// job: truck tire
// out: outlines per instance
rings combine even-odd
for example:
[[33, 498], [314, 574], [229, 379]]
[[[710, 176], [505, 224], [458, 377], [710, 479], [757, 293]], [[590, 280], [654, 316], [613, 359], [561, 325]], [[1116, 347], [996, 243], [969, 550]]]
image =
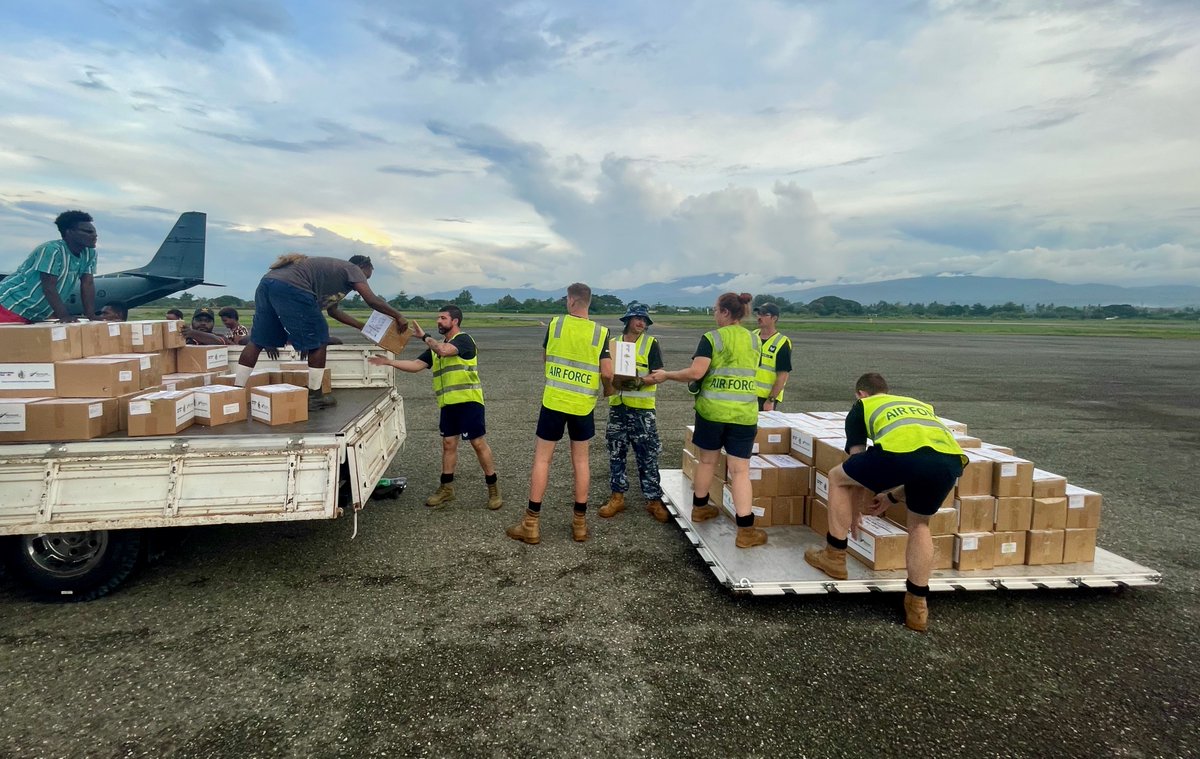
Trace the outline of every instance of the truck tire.
[[143, 538], [140, 531], [101, 531], [24, 535], [9, 537], [5, 550], [5, 561], [13, 577], [44, 600], [71, 602], [89, 601], [105, 595], [120, 585], [136, 568], [142, 556]]

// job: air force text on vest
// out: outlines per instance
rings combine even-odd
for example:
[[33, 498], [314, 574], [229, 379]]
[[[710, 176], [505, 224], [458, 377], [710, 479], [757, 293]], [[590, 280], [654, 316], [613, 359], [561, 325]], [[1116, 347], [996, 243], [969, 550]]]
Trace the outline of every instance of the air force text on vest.
[[884, 421], [889, 422], [907, 416], [920, 416], [930, 418], [935, 418], [935, 415], [931, 413], [928, 409], [918, 406], [907, 405], [894, 407], [887, 410], [884, 416]]
[[710, 379], [708, 385], [711, 390], [726, 390], [738, 392], [754, 392], [756, 389], [756, 381], [752, 378], [725, 377], [718, 376]]
[[572, 368], [553, 365], [548, 368], [548, 376], [555, 379], [560, 379], [584, 385], [591, 385], [595, 376], [591, 373]]

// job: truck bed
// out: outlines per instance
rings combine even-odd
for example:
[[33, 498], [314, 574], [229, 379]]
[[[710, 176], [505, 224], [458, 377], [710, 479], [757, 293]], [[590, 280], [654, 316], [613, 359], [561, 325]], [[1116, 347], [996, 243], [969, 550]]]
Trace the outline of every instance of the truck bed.
[[[681, 470], [661, 470], [661, 481], [668, 509], [719, 582], [736, 594], [768, 595], [883, 592], [905, 591], [905, 570], [874, 571], [852, 557], [847, 560], [849, 579], [840, 581], [831, 578], [805, 562], [803, 554], [807, 548], [823, 546], [825, 539], [804, 526], [785, 526], [768, 528], [768, 544], [751, 549], [737, 549], [734, 544], [736, 525], [724, 516], [694, 524], [689, 519], [691, 499], [690, 487]], [[1019, 565], [986, 570], [934, 570], [929, 585], [931, 591], [1116, 587], [1158, 585], [1162, 574], [1098, 547], [1093, 563], [1032, 566]]]

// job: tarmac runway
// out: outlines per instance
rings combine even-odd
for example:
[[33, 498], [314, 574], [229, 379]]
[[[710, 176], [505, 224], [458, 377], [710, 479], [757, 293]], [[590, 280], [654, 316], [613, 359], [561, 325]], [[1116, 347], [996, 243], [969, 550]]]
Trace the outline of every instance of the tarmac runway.
[[[1190, 477], [1200, 459], [1196, 341], [892, 334], [804, 335], [794, 341], [796, 358], [784, 410], [848, 409], [857, 375], [880, 370], [897, 392], [919, 397], [979, 435], [1105, 496], [1099, 544], [1164, 574], [1162, 587], [1123, 591], [948, 592], [931, 598], [931, 630], [924, 637], [903, 628], [899, 594], [737, 598], [718, 585], [677, 527], [652, 521], [634, 484], [628, 511], [609, 521], [591, 516], [592, 540], [578, 545], [570, 537], [570, 470], [564, 443], [558, 451], [543, 512], [541, 546], [519, 545], [502, 533], [524, 510], [541, 382], [540, 332], [537, 328], [472, 329], [480, 351], [492, 445], [508, 504], [498, 512], [486, 511], [484, 481], [468, 445], [460, 450], [456, 501], [440, 512], [422, 506], [438, 482], [440, 445], [429, 375], [401, 375], [410, 438], [389, 473], [409, 477], [409, 490], [398, 500], [367, 504], [352, 542], [350, 520], [191, 529], [181, 543], [111, 596], [86, 605], [32, 603], [7, 580], [0, 580], [0, 757], [680, 756], [684, 757], [967, 756], [1200, 756], [1200, 598], [1200, 510]], [[682, 428], [692, 420], [690, 395], [674, 383], [659, 392], [662, 468], [680, 467]], [[670, 369], [689, 363], [698, 332], [656, 328]], [[603, 410], [591, 455], [593, 511], [608, 495]]]

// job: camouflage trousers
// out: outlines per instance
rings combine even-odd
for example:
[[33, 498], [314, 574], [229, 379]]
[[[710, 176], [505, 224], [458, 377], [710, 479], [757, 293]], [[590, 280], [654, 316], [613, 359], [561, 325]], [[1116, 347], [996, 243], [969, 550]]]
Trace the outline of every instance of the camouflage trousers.
[[626, 461], [629, 448], [634, 450], [642, 493], [647, 500], [662, 500], [659, 470], [659, 458], [662, 448], [657, 428], [655, 411], [651, 409], [635, 409], [624, 405], [610, 406], [606, 437], [610, 467], [610, 486], [613, 493], [624, 493], [630, 488], [626, 472]]

